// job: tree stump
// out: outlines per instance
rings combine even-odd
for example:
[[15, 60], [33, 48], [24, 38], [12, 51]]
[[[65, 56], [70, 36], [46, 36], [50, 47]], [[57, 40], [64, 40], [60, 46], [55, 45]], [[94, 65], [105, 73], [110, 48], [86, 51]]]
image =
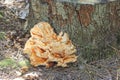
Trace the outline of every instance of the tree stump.
[[36, 23], [46, 21], [44, 22], [49, 22], [55, 30], [57, 34], [58, 33], [61, 31], [66, 32], [68, 33], [70, 38], [76, 46], [78, 50], [77, 54], [80, 55], [82, 55], [88, 62], [91, 61], [101, 59], [114, 55], [115, 51], [110, 47], [117, 47], [119, 50], [120, 40], [120, 3], [119, 1], [111, 2], [103, 4], [88, 5], [86, 4], [79, 4], [64, 2], [59, 2], [52, 0], [31, 0], [30, 3], [30, 14], [28, 20], [28, 25], [27, 29], [29, 29], [35, 25]]

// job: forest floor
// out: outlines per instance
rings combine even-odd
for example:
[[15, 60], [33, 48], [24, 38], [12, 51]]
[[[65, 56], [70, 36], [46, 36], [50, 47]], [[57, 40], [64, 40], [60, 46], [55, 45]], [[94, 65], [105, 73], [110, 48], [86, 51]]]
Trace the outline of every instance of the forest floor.
[[120, 80], [120, 58], [115, 56], [110, 58], [100, 60], [91, 62], [87, 64], [86, 63], [82, 63], [82, 60], [80, 65], [78, 62], [71, 64], [69, 64], [69, 67], [65, 68], [58, 67], [48, 68], [43, 67], [45, 66], [34, 67], [30, 65], [29, 60], [26, 56], [22, 51], [25, 43], [27, 39], [28, 39], [30, 35], [29, 32], [22, 31], [21, 29], [17, 29], [18, 27], [15, 28], [15, 22], [13, 27], [8, 26], [5, 24], [1, 23], [0, 28], [1, 32], [0, 30], [0, 80]]
[[[29, 31], [23, 31], [21, 28], [20, 30], [21, 26], [20, 21], [16, 19], [17, 20], [12, 20], [12, 18], [7, 17], [5, 18], [0, 19], [0, 80], [120, 80], [120, 57], [118, 56], [114, 56], [106, 59], [102, 59], [97, 61], [95, 61], [88, 63], [84, 63], [84, 60], [78, 61], [69, 65], [69, 67], [65, 68], [60, 67], [46, 68], [44, 66], [34, 67], [30, 65], [29, 59], [24, 53], [23, 55], [23, 50], [25, 42], [27, 41], [30, 36]], [[120, 54], [119, 52], [118, 54]], [[80, 63], [81, 61], [81, 65]], [[7, 21], [6, 19], [7, 18]]]

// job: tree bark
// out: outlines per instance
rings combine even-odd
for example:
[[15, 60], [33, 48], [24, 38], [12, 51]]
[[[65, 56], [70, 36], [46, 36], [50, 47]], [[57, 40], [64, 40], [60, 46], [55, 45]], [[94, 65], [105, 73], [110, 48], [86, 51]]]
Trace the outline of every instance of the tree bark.
[[31, 0], [30, 5], [31, 3], [30, 10], [30, 14], [28, 20], [28, 29], [32, 27], [33, 27], [33, 25], [39, 22], [44, 21], [49, 22], [55, 30], [57, 34], [58, 33], [61, 31], [66, 32], [68, 33], [70, 38], [73, 42], [77, 48], [78, 51], [77, 54], [82, 56], [89, 61], [105, 58], [111, 55], [114, 55], [115, 51], [110, 47], [115, 47], [119, 48], [120, 42], [120, 2], [114, 2], [103, 4], [90, 5], [86, 5], [70, 3], [55, 2], [54, 0]]

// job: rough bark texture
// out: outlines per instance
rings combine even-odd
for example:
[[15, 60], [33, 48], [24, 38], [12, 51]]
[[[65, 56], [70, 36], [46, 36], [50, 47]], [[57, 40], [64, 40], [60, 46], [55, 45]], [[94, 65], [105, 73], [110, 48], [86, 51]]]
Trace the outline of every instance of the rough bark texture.
[[50, 23], [54, 28], [57, 33], [58, 33], [61, 31], [67, 32], [75, 45], [76, 45], [78, 49], [78, 53], [76, 54], [81, 55], [81, 53], [83, 57], [90, 61], [93, 60], [104, 58], [110, 55], [112, 55], [114, 54], [114, 50], [110, 46], [117, 47], [115, 46], [120, 47], [117, 45], [120, 45], [120, 26], [120, 2], [115, 2], [103, 4], [91, 5], [84, 5], [68, 3], [55, 2], [54, 0], [31, 0], [30, 15], [28, 16], [30, 16], [28, 20], [28, 28], [33, 27], [33, 25], [41, 21], [45, 21]]

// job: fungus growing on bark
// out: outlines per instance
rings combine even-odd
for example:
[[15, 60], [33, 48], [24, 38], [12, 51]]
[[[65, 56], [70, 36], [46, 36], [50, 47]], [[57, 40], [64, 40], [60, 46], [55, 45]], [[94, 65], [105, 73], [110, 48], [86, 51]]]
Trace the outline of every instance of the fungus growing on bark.
[[37, 24], [31, 29], [30, 34], [31, 32], [31, 37], [29, 39], [26, 43], [24, 49], [24, 53], [27, 53], [29, 55], [30, 59], [32, 65], [35, 66], [43, 65], [47, 67], [50, 67], [54, 65], [52, 64], [56, 64], [56, 66], [58, 66], [67, 67], [67, 63], [74, 62], [77, 60], [77, 56], [74, 53], [76, 52], [76, 48], [75, 47], [72, 43], [67, 34], [67, 33], [60, 32], [58, 36], [54, 31], [53, 30], [53, 29], [48, 23], [44, 22], [41, 22]]

